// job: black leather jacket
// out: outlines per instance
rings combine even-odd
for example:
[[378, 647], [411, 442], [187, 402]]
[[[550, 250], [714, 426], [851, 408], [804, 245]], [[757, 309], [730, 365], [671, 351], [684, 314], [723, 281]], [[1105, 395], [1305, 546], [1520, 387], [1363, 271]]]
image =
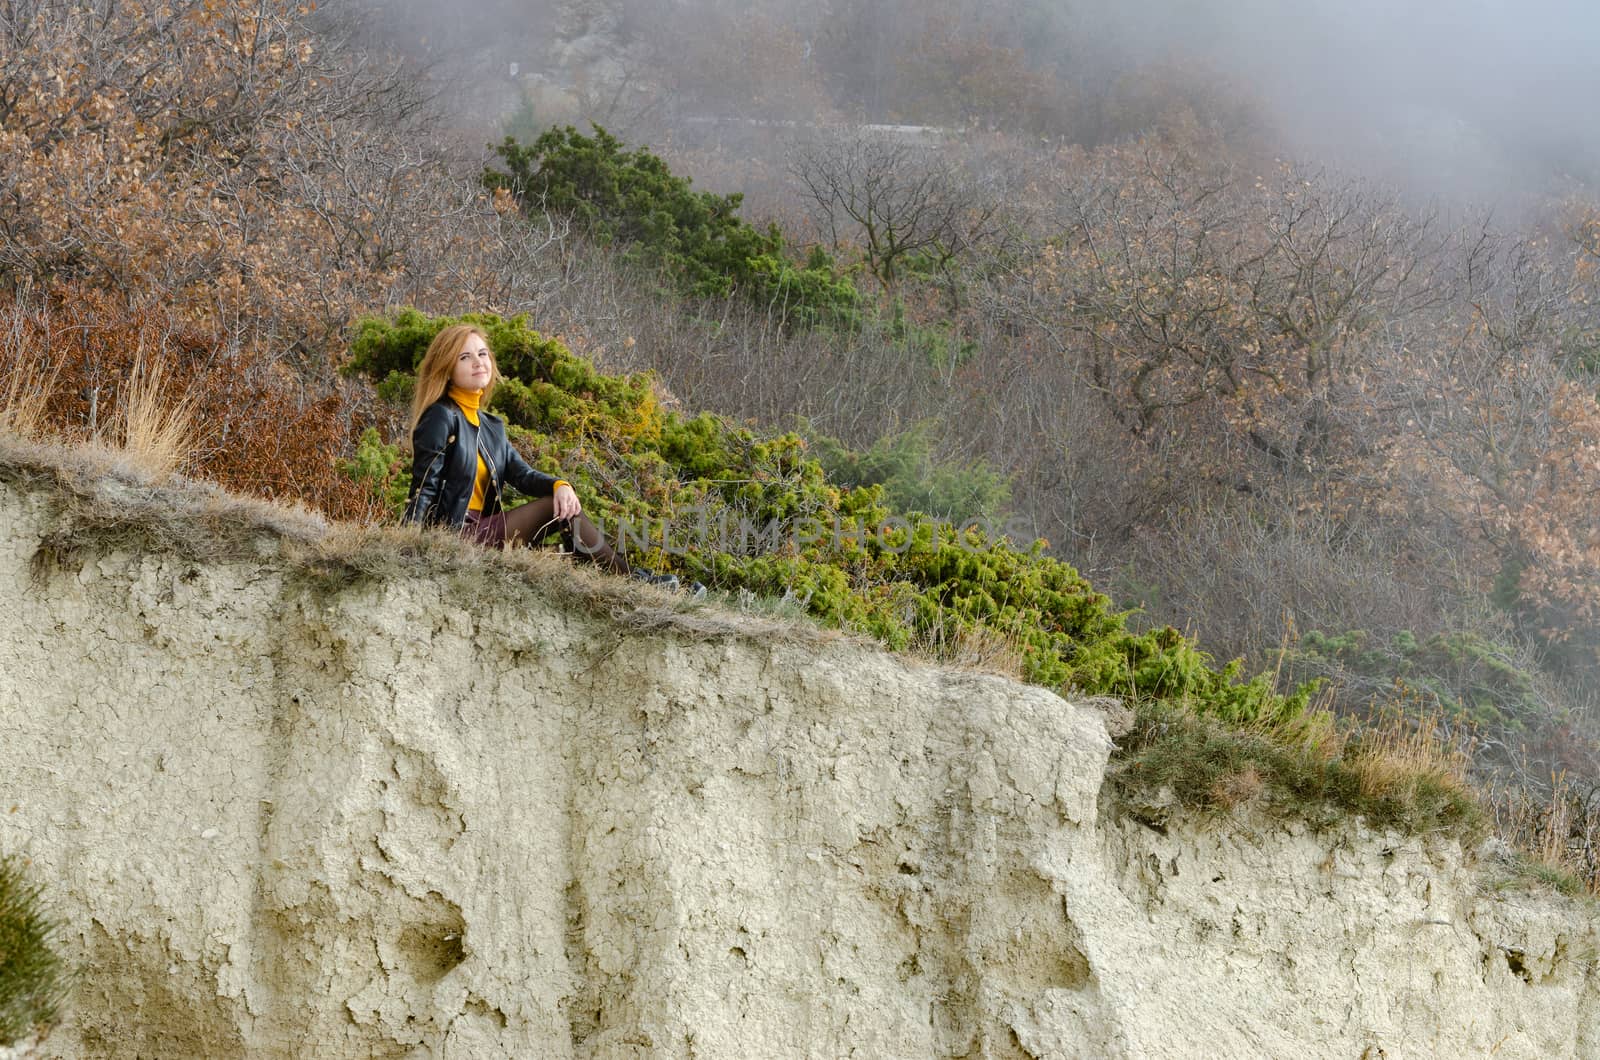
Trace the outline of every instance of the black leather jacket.
[[465, 522], [476, 476], [476, 458], [480, 453], [488, 470], [483, 512], [485, 518], [501, 510], [503, 483], [508, 483], [531, 498], [551, 497], [557, 478], [533, 469], [509, 443], [503, 419], [480, 410], [478, 427], [474, 427], [451, 398], [443, 397], [425, 410], [413, 434], [413, 472], [403, 522], [460, 528]]

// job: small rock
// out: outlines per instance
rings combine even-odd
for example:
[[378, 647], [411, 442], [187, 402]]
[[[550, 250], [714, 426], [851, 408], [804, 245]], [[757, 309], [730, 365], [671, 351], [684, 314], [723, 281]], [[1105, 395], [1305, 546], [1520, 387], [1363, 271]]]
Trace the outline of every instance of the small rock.
[[1135, 710], [1121, 697], [1108, 695], [1091, 697], [1078, 701], [1079, 705], [1091, 708], [1099, 712], [1109, 734], [1114, 740], [1132, 731], [1135, 721]]
[[1483, 841], [1479, 849], [1479, 857], [1496, 859], [1508, 863], [1514, 861], [1516, 857], [1515, 851], [1502, 839], [1496, 836], [1491, 836]]

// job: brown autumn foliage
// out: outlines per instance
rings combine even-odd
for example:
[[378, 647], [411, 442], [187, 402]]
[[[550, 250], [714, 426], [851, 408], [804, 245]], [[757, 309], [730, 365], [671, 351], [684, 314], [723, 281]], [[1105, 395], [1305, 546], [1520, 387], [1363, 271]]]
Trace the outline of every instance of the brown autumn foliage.
[[272, 1], [188, 0], [166, 3], [32, 1], [0, 11], [0, 317], [6, 322], [8, 370], [55, 372], [47, 407], [49, 428], [69, 439], [109, 436], [142, 377], [158, 371], [173, 391], [172, 405], [193, 408], [186, 471], [259, 496], [304, 501], [343, 518], [367, 515], [363, 498], [335, 468], [335, 456], [347, 449], [359, 399], [331, 377], [331, 342], [357, 306], [402, 279], [415, 219], [394, 204], [434, 178], [420, 152], [391, 152], [394, 130], [419, 104], [398, 78], [328, 54], [310, 25], [311, 7]]
[[234, 345], [261, 344], [270, 354], [326, 379], [331, 351], [354, 312], [398, 301], [454, 303], [465, 296], [487, 303], [508, 297], [527, 258], [559, 233], [519, 223], [513, 228], [477, 186], [478, 158], [454, 162], [418, 84], [403, 68], [344, 45], [337, 24], [290, 0], [95, 0], [29, 0], [0, 10], [0, 281], [82, 282], [112, 293], [131, 309], [159, 305], [184, 320], [224, 330]]
[[11, 377], [39, 376], [48, 382], [40, 425], [69, 442], [114, 436], [125, 412], [123, 403], [139, 397], [136, 379], [156, 370], [171, 393], [168, 408], [188, 403], [190, 436], [178, 447], [191, 453], [181, 470], [244, 493], [288, 503], [305, 503], [335, 518], [369, 521], [377, 515], [369, 495], [337, 469], [335, 458], [368, 420], [370, 399], [349, 384], [309, 389], [293, 370], [257, 349], [230, 348], [227, 336], [158, 307], [127, 308], [116, 295], [78, 285], [62, 285], [45, 295], [18, 293], [0, 296], [0, 371]]
[[250, 335], [260, 332], [322, 337], [339, 324], [325, 280], [340, 269], [358, 265], [381, 276], [393, 263], [386, 257], [379, 185], [362, 187], [336, 206], [334, 169], [360, 149], [342, 137], [344, 119], [368, 92], [399, 94], [398, 86], [338, 76], [324, 69], [304, 20], [310, 9], [283, 3], [196, 2], [71, 4], [40, 0], [0, 22], [3, 47], [0, 158], [6, 192], [0, 212], [0, 269], [12, 276], [88, 281], [116, 295], [131, 309], [159, 301], [195, 320], [229, 321]]

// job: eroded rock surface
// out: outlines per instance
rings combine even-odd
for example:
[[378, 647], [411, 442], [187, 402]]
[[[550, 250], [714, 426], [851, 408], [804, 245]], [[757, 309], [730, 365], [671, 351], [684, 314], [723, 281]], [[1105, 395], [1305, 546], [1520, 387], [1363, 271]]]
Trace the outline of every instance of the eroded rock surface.
[[0, 482], [0, 849], [32, 856], [84, 973], [68, 1022], [44, 1042], [45, 1055], [79, 1057], [1219, 1057], [1592, 1057], [1600, 1054], [1596, 929], [1587, 906], [1550, 897], [1486, 893], [1456, 848], [1349, 828], [1331, 835], [1253, 817], [1221, 827], [1102, 814], [1100, 795], [1110, 744], [1101, 712], [1007, 680], [920, 667], [841, 639], [643, 634], [530, 594], [496, 599], [426, 572], [337, 584], [301, 576], [264, 531], [251, 557], [200, 564], [166, 552], [96, 543], [45, 485]]

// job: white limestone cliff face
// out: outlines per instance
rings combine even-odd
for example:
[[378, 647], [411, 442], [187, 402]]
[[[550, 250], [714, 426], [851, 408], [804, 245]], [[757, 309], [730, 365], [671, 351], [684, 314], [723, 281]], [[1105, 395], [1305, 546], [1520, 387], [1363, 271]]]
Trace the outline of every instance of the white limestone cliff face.
[[836, 636], [643, 631], [529, 591], [479, 594], [463, 578], [426, 572], [341, 581], [307, 576], [271, 530], [261, 530], [239, 558], [200, 562], [178, 551], [121, 545], [103, 531], [133, 494], [146, 506], [162, 499], [111, 480], [81, 484], [71, 506], [48, 477], [0, 471], [0, 852], [30, 855], [84, 973], [67, 1021], [43, 1043], [42, 1055], [70, 1057], [669, 1057], [1592, 1057], [1600, 1054], [1597, 930], [1589, 906], [1546, 896], [1486, 891], [1457, 848], [1350, 827], [1331, 834], [1252, 816], [1220, 825], [1116, 811], [1100, 797], [1111, 741], [1098, 711], [1007, 680], [922, 667]]

